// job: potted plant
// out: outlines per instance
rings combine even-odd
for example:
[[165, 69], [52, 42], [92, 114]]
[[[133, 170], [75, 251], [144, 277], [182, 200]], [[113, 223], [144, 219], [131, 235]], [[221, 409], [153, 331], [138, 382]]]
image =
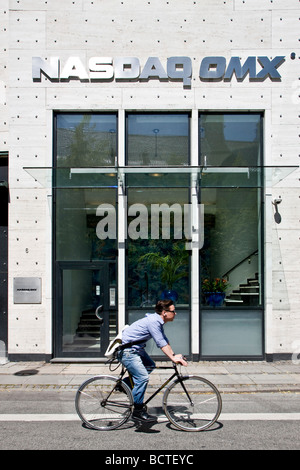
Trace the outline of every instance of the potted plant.
[[158, 270], [160, 273], [161, 281], [165, 288], [162, 293], [162, 299], [172, 299], [175, 303], [178, 299], [178, 294], [173, 288], [174, 284], [183, 277], [187, 276], [188, 272], [187, 268], [188, 266], [188, 259], [189, 255], [188, 251], [175, 244], [173, 249], [167, 253], [155, 252], [148, 253], [140, 257], [139, 261], [148, 263], [152, 269]]
[[223, 278], [217, 278], [211, 279], [205, 278], [202, 283], [202, 292], [204, 295], [207, 304], [214, 307], [218, 306], [222, 306], [225, 298], [227, 288], [229, 287], [228, 281]]

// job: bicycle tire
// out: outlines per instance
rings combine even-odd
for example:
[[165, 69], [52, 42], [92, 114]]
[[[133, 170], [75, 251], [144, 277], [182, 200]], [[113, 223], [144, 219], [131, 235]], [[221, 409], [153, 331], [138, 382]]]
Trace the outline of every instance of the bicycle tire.
[[116, 377], [103, 375], [94, 377], [89, 379], [82, 384], [77, 391], [75, 399], [75, 407], [78, 415], [83, 422], [90, 428], [98, 430], [112, 430], [117, 428], [124, 424], [131, 416], [133, 407], [133, 399], [132, 394], [128, 386], [122, 381]]
[[[170, 422], [180, 429], [186, 431], [201, 431], [208, 428], [214, 424], [220, 415], [222, 408], [222, 401], [220, 393], [214, 384], [204, 378], [196, 376], [185, 376], [180, 379], [177, 379], [168, 386], [163, 397], [163, 408], [166, 415]], [[192, 404], [188, 397], [190, 397]]]

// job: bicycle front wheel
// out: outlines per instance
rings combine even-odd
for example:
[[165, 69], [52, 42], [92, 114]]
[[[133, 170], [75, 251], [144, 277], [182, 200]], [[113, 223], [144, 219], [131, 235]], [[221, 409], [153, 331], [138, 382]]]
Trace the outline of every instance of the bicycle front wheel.
[[109, 376], [97, 376], [88, 380], [81, 385], [76, 393], [75, 402], [76, 410], [80, 418], [88, 427], [99, 430], [110, 430], [118, 428], [128, 420], [131, 415], [133, 406], [133, 399], [132, 394], [128, 386], [123, 382], [115, 377]]
[[164, 394], [163, 401], [164, 412], [171, 423], [172, 423], [178, 428], [185, 431], [200, 431], [206, 429], [216, 422], [221, 412], [222, 404], [221, 396], [215, 385], [202, 377], [194, 376], [185, 376], [180, 379], [176, 379], [166, 390]]

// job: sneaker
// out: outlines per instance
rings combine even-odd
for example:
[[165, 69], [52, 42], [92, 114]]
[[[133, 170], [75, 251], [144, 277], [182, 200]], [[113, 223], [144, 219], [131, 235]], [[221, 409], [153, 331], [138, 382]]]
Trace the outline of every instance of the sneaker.
[[157, 421], [157, 418], [153, 416], [149, 415], [145, 409], [134, 409], [132, 416], [132, 419], [135, 420], [146, 423], [155, 422]]

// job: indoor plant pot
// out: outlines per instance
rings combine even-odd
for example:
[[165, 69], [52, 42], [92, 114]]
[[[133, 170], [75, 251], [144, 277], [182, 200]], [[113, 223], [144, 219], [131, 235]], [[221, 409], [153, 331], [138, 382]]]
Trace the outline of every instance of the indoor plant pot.
[[204, 279], [202, 286], [202, 292], [204, 296], [206, 304], [213, 307], [219, 307], [223, 305], [226, 293], [228, 287], [228, 283], [226, 279], [218, 278], [211, 279], [213, 280], [208, 279]]
[[219, 307], [223, 305], [225, 297], [225, 292], [208, 292], [206, 293], [205, 294], [205, 298], [207, 305], [214, 307]]

